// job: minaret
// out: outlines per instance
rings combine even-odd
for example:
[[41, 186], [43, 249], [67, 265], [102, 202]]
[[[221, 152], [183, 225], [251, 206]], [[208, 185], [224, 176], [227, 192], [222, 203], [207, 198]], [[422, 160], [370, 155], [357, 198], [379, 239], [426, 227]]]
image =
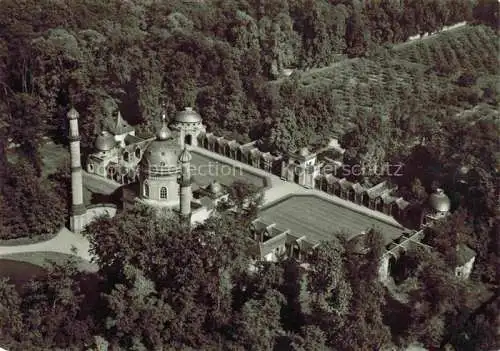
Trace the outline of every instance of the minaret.
[[77, 233], [82, 231], [85, 225], [86, 209], [83, 202], [83, 193], [82, 174], [80, 150], [80, 140], [78, 126], [78, 121], [79, 113], [73, 108], [66, 114], [69, 121], [70, 132], [69, 135], [70, 148], [71, 168], [71, 176], [72, 204], [70, 222], [70, 230]]
[[180, 214], [183, 219], [189, 220], [191, 213], [191, 202], [192, 198], [191, 183], [191, 175], [190, 164], [192, 157], [186, 146], [185, 146], [183, 150], [179, 156], [179, 161], [181, 165], [180, 189]]

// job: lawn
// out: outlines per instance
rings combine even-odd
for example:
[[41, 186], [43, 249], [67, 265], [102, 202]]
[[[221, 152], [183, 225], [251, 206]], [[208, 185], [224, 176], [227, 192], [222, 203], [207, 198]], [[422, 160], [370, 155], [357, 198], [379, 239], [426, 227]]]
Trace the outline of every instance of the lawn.
[[42, 155], [43, 165], [43, 175], [47, 176], [56, 172], [58, 168], [63, 167], [67, 167], [67, 169], [70, 169], [70, 156], [69, 151], [66, 146], [60, 144], [56, 144], [51, 142], [42, 146], [40, 150], [40, 154]]
[[230, 165], [192, 151], [191, 153], [192, 157], [191, 165], [193, 169], [192, 174], [195, 183], [199, 186], [205, 186], [214, 180], [224, 185], [229, 186], [236, 180], [240, 180], [245, 181], [258, 187], [265, 187], [265, 179], [257, 175], [245, 171], [239, 167]]
[[[344, 130], [362, 111], [370, 111], [383, 118], [390, 114], [394, 109], [413, 99], [425, 106], [439, 97], [445, 92], [449, 92], [456, 88], [455, 81], [459, 73], [470, 72], [478, 77], [477, 87], [482, 88], [497, 80], [499, 43], [498, 37], [493, 30], [485, 26], [472, 26], [468, 25], [449, 32], [444, 32], [430, 38], [396, 46], [369, 58], [346, 59], [331, 66], [298, 73], [298, 95], [294, 99], [306, 101], [313, 105], [318, 103], [327, 107], [326, 113], [338, 126], [338, 131]], [[439, 64], [448, 65], [453, 69], [449, 76], [439, 76], [431, 70]], [[455, 112], [460, 111], [460, 106], [443, 105], [439, 103], [444, 110]], [[279, 89], [282, 83], [291, 79], [287, 78], [270, 83], [274, 89]]]

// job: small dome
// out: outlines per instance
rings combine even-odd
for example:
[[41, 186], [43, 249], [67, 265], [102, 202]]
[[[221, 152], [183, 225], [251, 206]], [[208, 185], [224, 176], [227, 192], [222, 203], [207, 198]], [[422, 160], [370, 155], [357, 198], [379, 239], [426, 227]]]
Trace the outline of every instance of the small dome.
[[95, 144], [95, 148], [99, 151], [108, 151], [112, 149], [116, 146], [116, 142], [113, 136], [109, 133], [105, 131], [103, 131], [96, 139]]
[[450, 200], [447, 195], [446, 195], [442, 189], [436, 189], [436, 192], [432, 194], [429, 198], [429, 204], [431, 208], [438, 212], [448, 212], [450, 209], [451, 205]]
[[67, 114], [67, 118], [70, 119], [77, 119], [79, 116], [79, 114], [76, 109], [72, 107], [68, 112]]
[[176, 123], [177, 122], [184, 123], [197, 123], [202, 121], [202, 119], [200, 115], [190, 107], [186, 107], [183, 111], [178, 112], [175, 118]]
[[187, 149], [188, 148], [184, 148], [179, 157], [179, 161], [182, 163], [187, 163], [191, 161], [192, 159], [192, 157], [190, 153]]
[[214, 180], [207, 186], [207, 190], [211, 192], [213, 194], [219, 194], [223, 192], [223, 188], [222, 188], [221, 184]]
[[301, 156], [305, 156], [304, 157], [309, 155], [309, 151], [307, 147], [302, 147], [304, 148], [300, 149], [299, 153]]

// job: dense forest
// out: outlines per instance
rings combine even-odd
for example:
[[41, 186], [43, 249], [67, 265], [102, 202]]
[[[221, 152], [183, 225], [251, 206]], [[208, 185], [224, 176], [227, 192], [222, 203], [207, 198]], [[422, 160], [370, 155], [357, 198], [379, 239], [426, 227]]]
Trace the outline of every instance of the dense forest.
[[[55, 349], [98, 349], [98, 344], [108, 344], [110, 350], [198, 350], [372, 350], [394, 345], [402, 346], [417, 341], [436, 347], [451, 345], [457, 350], [486, 350], [498, 348], [494, 328], [500, 307], [497, 299], [474, 310], [471, 285], [499, 287], [500, 247], [498, 213], [498, 53], [499, 13], [497, 0], [372, 0], [231, 0], [198, 1], [0, 0], [0, 240], [56, 232], [68, 217], [69, 169], [46, 175], [41, 150], [47, 138], [57, 143], [67, 144], [66, 111], [73, 105], [79, 112], [83, 148], [91, 147], [96, 134], [118, 109], [131, 124], [138, 125], [141, 133], [150, 133], [162, 103], [170, 116], [187, 105], [197, 108], [211, 132], [241, 141], [261, 139], [273, 154], [320, 144], [337, 135], [346, 151], [344, 162], [376, 166], [388, 162], [404, 164], [405, 176], [393, 180], [406, 198], [422, 204], [435, 186], [443, 187], [451, 198], [455, 215], [427, 235], [439, 238], [434, 255], [416, 251], [411, 283], [418, 287], [405, 305], [393, 300], [376, 279], [373, 267], [380, 248], [377, 233], [371, 233], [371, 253], [360, 258], [343, 241], [329, 243], [316, 251], [310, 263], [315, 273], [306, 276], [296, 261], [262, 265], [254, 275], [245, 271], [253, 247], [247, 240], [248, 223], [258, 210], [220, 211], [205, 224], [189, 232], [142, 209], [98, 222], [88, 230], [100, 269], [95, 275], [77, 272], [71, 262], [21, 288], [2, 280], [0, 286], [0, 345], [10, 350]], [[466, 243], [478, 253], [471, 283], [456, 281], [446, 256], [458, 242]], [[469, 26], [415, 43], [405, 43], [410, 36], [433, 32], [465, 20]], [[295, 69], [291, 77], [283, 77], [283, 69]], [[378, 179], [356, 179], [372, 183]]]

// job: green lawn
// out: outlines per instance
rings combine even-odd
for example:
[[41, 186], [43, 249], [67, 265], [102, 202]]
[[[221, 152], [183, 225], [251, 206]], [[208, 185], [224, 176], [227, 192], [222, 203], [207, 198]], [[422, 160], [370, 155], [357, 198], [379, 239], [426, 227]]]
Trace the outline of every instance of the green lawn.
[[[43, 168], [42, 170], [45, 177], [56, 172], [58, 168], [65, 167], [70, 168], [70, 155], [69, 151], [66, 146], [58, 144], [54, 144], [53, 142], [48, 142], [40, 147], [40, 153], [42, 156]], [[10, 162], [15, 162], [19, 155], [17, 149], [9, 149], [7, 153], [8, 158]]]
[[27, 263], [40, 267], [45, 268], [50, 267], [52, 261], [57, 264], [63, 264], [70, 259], [74, 261], [78, 266], [80, 270], [92, 270], [93, 266], [88, 262], [78, 257], [62, 253], [54, 252], [45, 252], [42, 251], [38, 252], [32, 252], [18, 253], [6, 255], [0, 257], [2, 259]]
[[0, 246], [13, 246], [24, 245], [33, 244], [41, 242], [50, 240], [55, 237], [58, 233], [52, 233], [50, 234], [44, 234], [35, 236], [31, 238], [27, 237], [24, 237], [12, 239], [8, 239], [0, 240]]

